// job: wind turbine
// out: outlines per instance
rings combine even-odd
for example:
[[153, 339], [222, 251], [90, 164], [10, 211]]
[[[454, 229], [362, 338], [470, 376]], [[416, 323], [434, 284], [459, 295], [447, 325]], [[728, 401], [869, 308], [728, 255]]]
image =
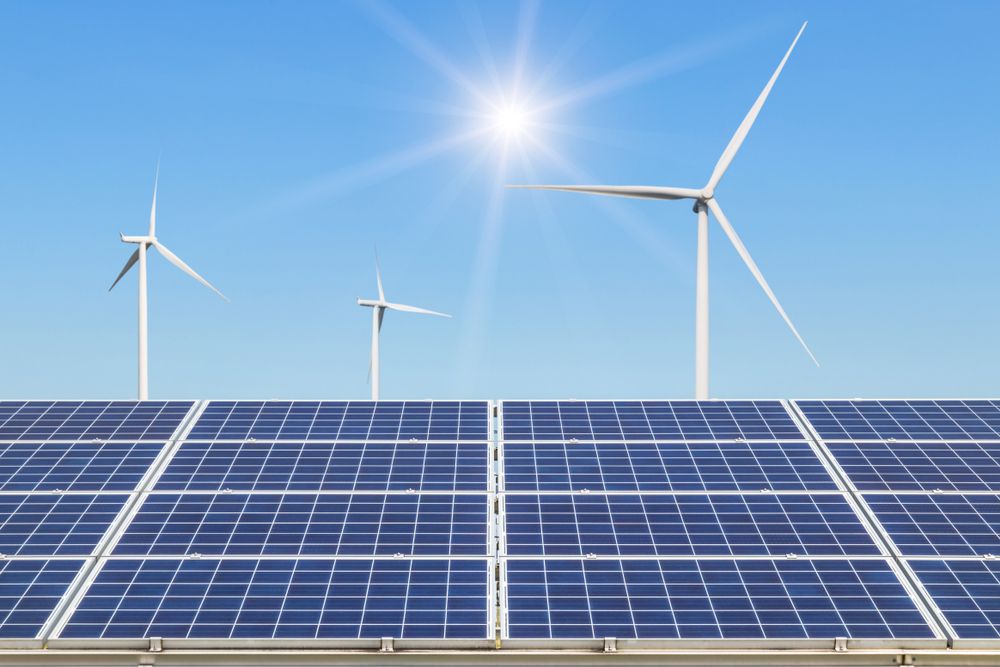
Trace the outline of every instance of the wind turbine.
[[390, 310], [432, 315], [451, 319], [450, 315], [417, 307], [389, 302], [385, 298], [380, 271], [380, 266], [376, 252], [376, 272], [378, 295], [378, 300], [370, 300], [358, 298], [356, 303], [360, 306], [373, 308], [370, 369], [371, 387], [371, 400], [379, 400], [379, 382], [380, 376], [379, 353], [379, 343], [380, 331], [385, 311]]
[[568, 185], [515, 185], [507, 187], [567, 191], [598, 195], [663, 200], [692, 199], [695, 203], [693, 209], [697, 216], [696, 314], [695, 397], [701, 400], [709, 397], [709, 326], [708, 287], [708, 211], [710, 210], [748, 268], [794, 335], [817, 366], [818, 362], [782, 307], [740, 238], [724, 214], [715, 196], [715, 190], [745, 139], [807, 24], [805, 21], [798, 32], [790, 47], [723, 152], [705, 186], [700, 188], [640, 186]]
[[156, 236], [156, 200], [158, 180], [158, 166], [154, 182], [154, 188], [148, 233], [146, 236], [128, 236], [120, 234], [121, 242], [138, 245], [109, 289], [110, 292], [137, 262], [139, 266], [138, 285], [138, 400], [148, 400], [148, 346], [147, 323], [147, 249], [152, 246], [166, 259], [178, 268], [210, 289], [228, 302], [223, 294], [198, 274], [158, 240]]

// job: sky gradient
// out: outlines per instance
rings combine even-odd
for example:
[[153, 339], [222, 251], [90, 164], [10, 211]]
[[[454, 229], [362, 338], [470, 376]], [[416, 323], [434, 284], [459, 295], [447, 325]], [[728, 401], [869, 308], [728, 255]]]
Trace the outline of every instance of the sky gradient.
[[[0, 5], [0, 313], [0, 398], [132, 398], [136, 390], [136, 278], [133, 272], [109, 294], [107, 289], [131, 251], [117, 237], [146, 231], [155, 163], [160, 160], [158, 237], [231, 299], [228, 304], [154, 255], [150, 262], [150, 394], [152, 398], [365, 398], [371, 317], [354, 299], [375, 297], [374, 246], [378, 246], [388, 299], [451, 313], [451, 320], [389, 312], [382, 335], [382, 398], [688, 398], [693, 392], [695, 225], [689, 202], [648, 202], [505, 190], [502, 183], [585, 182], [700, 187], [804, 19], [810, 22], [763, 112], [717, 192], [717, 198], [822, 366], [811, 363], [713, 221], [711, 236], [711, 394], [716, 397], [997, 396], [1000, 375], [999, 214], [991, 196], [1000, 184], [1000, 72], [999, 3], [819, 2], [618, 3], [566, 1], [534, 3], [7, 2]], [[512, 101], [531, 113], [521, 134], [494, 128], [492, 114]]]

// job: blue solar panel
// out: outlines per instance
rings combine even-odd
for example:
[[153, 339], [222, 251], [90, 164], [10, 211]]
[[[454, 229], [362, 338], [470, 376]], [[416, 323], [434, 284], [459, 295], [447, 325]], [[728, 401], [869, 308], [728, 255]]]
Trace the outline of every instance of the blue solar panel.
[[202, 414], [190, 435], [190, 439], [228, 439], [355, 440], [469, 440], [486, 441], [490, 435], [489, 404], [484, 401], [351, 401], [274, 401], [260, 402], [248, 401], [230, 402], [212, 401]]
[[881, 553], [851, 507], [841, 494], [747, 495], [506, 495], [505, 500], [506, 553], [515, 556], [616, 555], [700, 556], [723, 555], [877, 555]]
[[154, 487], [159, 490], [260, 490], [283, 491], [299, 490], [344, 491], [489, 491], [490, 453], [487, 443], [367, 442], [208, 442], [186, 441], [182, 445]]
[[287, 555], [367, 556], [372, 555], [440, 556], [487, 555], [488, 506], [487, 495], [405, 494], [386, 495], [378, 494], [162, 494], [150, 494], [112, 552], [116, 555]]
[[64, 638], [144, 638], [148, 637], [225, 639], [310, 638], [344, 639], [393, 637], [397, 638], [484, 639], [492, 636], [489, 618], [491, 568], [488, 560], [196, 560], [107, 560], [60, 635]]
[[506, 562], [507, 634], [512, 639], [598, 639], [606, 637], [652, 639], [809, 639], [842, 637], [875, 639], [932, 638], [934, 634], [888, 564], [881, 560], [510, 560]]
[[84, 560], [7, 560], [0, 562], [0, 639], [24, 639], [37, 637], [81, 568]]
[[974, 556], [1000, 553], [1000, 497], [993, 495], [929, 494], [866, 494], [865, 499], [904, 556]]
[[969, 639], [1000, 639], [1000, 563], [993, 561], [969, 560], [915, 560], [908, 562], [938, 607], [954, 630], [958, 638]]
[[129, 496], [123, 495], [66, 494], [37, 494], [33, 495], [0, 495], [0, 552], [7, 555], [40, 556], [90, 555], [118, 514]]
[[22, 442], [0, 443], [0, 491], [131, 491], [136, 487], [164, 446], [158, 442], [131, 443], [123, 442], [87, 442], [56, 442], [34, 443]]
[[909, 491], [913, 490], [978, 491], [1000, 491], [1000, 443], [964, 442], [831, 442], [826, 444], [857, 489], [864, 491]]
[[630, 443], [590, 442], [548, 442], [506, 442], [503, 446], [503, 481], [505, 491], [555, 491], [587, 489], [593, 491], [645, 491], [814, 490], [836, 490], [837, 486], [807, 442], [727, 442], [672, 443], [634, 442]]
[[132, 440], [166, 440], [172, 435], [194, 404], [190, 401], [11, 401], [0, 401], [0, 440], [81, 440], [94, 438]]
[[807, 401], [795, 402], [821, 437], [828, 440], [845, 439], [913, 439], [946, 440], [1000, 439], [1000, 400], [851, 400]]
[[544, 440], [703, 440], [760, 439], [774, 440], [803, 439], [802, 434], [782, 404], [777, 401], [505, 401], [502, 406], [503, 436], [507, 441]]

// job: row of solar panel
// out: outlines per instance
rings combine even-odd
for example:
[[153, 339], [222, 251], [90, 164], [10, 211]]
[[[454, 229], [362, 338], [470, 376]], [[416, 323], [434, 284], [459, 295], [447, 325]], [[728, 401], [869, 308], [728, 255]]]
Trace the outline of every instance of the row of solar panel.
[[[566, 440], [769, 440], [800, 439], [804, 436], [781, 401], [742, 401], [502, 401], [502, 438], [509, 441]], [[489, 440], [491, 433], [488, 401], [345, 402], [341, 401], [210, 401], [191, 432], [191, 439], [394, 440]], [[942, 440], [1000, 440], [1000, 400], [812, 401], [793, 402], [823, 440], [884, 440], [888, 438]], [[194, 403], [189, 401], [147, 402], [0, 401], [0, 440], [76, 440], [89, 439], [164, 440], [172, 435]]]

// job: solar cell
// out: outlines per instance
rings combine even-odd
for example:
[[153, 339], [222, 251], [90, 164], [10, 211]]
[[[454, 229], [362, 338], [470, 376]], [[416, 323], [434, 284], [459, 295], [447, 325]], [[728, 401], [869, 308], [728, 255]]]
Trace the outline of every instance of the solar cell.
[[938, 607], [954, 630], [958, 638], [969, 639], [1000, 639], [1000, 563], [993, 561], [971, 560], [914, 560], [909, 563]]
[[507, 442], [503, 444], [503, 484], [506, 491], [555, 491], [587, 489], [593, 491], [646, 491], [819, 490], [836, 490], [837, 486], [807, 442], [693, 442], [679, 443], [631, 442], [547, 442]]
[[20, 494], [16, 495], [0, 495], [0, 552], [6, 555], [40, 556], [90, 555], [118, 514], [129, 496], [123, 495], [67, 494]]
[[161, 441], [169, 439], [187, 414], [194, 402], [188, 401], [0, 401], [0, 441], [27, 440], [80, 440], [89, 439], [156, 440]]
[[64, 442], [31, 443], [27, 442], [0, 443], [0, 491], [131, 491], [136, 487], [163, 448], [163, 442], [99, 442]]
[[21, 639], [34, 638], [39, 634], [81, 568], [84, 560], [0, 560], [0, 639]]
[[489, 404], [485, 401], [266, 401], [262, 402], [246, 401], [231, 402], [211, 401], [190, 434], [190, 439], [219, 439], [366, 440], [471, 440], [486, 441], [490, 435]]
[[852, 440], [897, 438], [902, 439], [955, 440], [1000, 439], [1000, 400], [837, 400], [819, 401], [801, 400], [796, 403], [821, 438], [831, 440], [841, 439]]
[[699, 556], [724, 555], [877, 555], [881, 553], [849, 504], [841, 494], [745, 495], [575, 495], [505, 495], [505, 521], [506, 553], [513, 556], [618, 555]]
[[543, 440], [667, 440], [794, 439], [802, 439], [803, 435], [780, 401], [506, 401], [502, 404], [503, 438], [508, 441]]
[[488, 443], [368, 442], [210, 442], [188, 441], [183, 443], [155, 485], [157, 490], [260, 490], [283, 491], [299, 490], [342, 491], [489, 491], [490, 454]]
[[309, 638], [344, 639], [392, 637], [396, 638], [483, 639], [492, 636], [489, 618], [491, 568], [488, 560], [365, 560], [347, 559], [297, 560], [187, 559], [115, 560], [107, 560], [59, 636], [65, 638], [143, 638], [148, 637], [230, 639]]
[[875, 639], [932, 638], [933, 632], [888, 564], [882, 560], [510, 560], [506, 561], [507, 636], [514, 639], [598, 639], [606, 637], [650, 639], [809, 639], [842, 637]]
[[488, 503], [486, 494], [461, 495], [431, 494], [239, 494], [149, 494], [112, 552], [116, 555], [296, 555], [402, 555], [439, 556], [487, 555]]
[[827, 446], [852, 482], [860, 491], [909, 491], [913, 490], [978, 491], [1000, 491], [1000, 443], [965, 442], [828, 442]]
[[1000, 497], [992, 494], [973, 495], [949, 494], [866, 494], [865, 499], [904, 556], [977, 556], [1000, 553]]

